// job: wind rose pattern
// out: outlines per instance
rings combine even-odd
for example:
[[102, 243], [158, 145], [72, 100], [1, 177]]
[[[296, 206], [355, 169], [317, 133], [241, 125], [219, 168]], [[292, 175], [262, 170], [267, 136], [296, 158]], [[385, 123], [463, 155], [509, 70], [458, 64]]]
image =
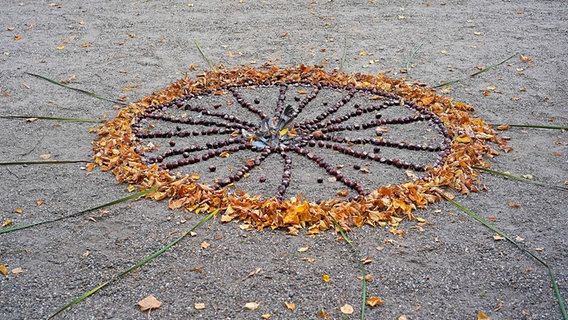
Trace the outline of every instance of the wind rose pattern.
[[117, 117], [98, 129], [99, 139], [94, 142], [95, 161], [104, 171], [112, 170], [120, 183], [127, 182], [144, 190], [158, 186], [158, 190], [149, 196], [157, 200], [169, 198], [169, 208], [186, 208], [197, 213], [222, 209], [221, 221], [242, 220], [253, 229], [286, 227], [294, 234], [302, 227], [314, 234], [331, 227], [335, 218], [344, 229], [365, 224], [398, 223], [404, 218], [413, 219], [412, 210], [442, 199], [442, 187], [448, 187], [463, 193], [478, 191], [476, 175], [471, 166], [487, 166], [482, 157], [499, 154], [486, 143], [490, 142], [506, 151], [510, 150], [482, 120], [469, 116], [474, 108], [439, 95], [424, 86], [378, 76], [332, 72], [304, 65], [286, 69], [274, 67], [262, 70], [246, 68], [220, 69], [201, 74], [195, 79], [185, 78], [167, 88], [121, 110]]

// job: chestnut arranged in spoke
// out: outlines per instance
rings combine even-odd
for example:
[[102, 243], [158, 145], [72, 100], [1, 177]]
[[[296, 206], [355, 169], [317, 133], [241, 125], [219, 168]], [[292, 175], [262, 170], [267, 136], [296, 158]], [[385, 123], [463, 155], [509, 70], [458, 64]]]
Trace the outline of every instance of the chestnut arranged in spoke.
[[[363, 173], [369, 173], [369, 164], [391, 167], [395, 170], [410, 170], [418, 172], [426, 172], [428, 166], [439, 166], [444, 163], [451, 147], [451, 137], [440, 119], [433, 113], [410, 101], [406, 101], [395, 95], [375, 89], [329, 86], [323, 83], [287, 82], [276, 85], [268, 85], [261, 83], [234, 84], [219, 88], [214, 92], [206, 91], [199, 95], [191, 95], [149, 107], [137, 117], [132, 127], [139, 147], [135, 149], [146, 164], [158, 166], [175, 174], [182, 168], [193, 166], [189, 169], [192, 173], [202, 170], [215, 177], [214, 181], [203, 181], [218, 189], [239, 184], [256, 170], [261, 169], [279, 177], [272, 193], [261, 195], [283, 200], [287, 193], [290, 186], [300, 182], [295, 170], [307, 163], [334, 182], [323, 184], [324, 177], [318, 176], [310, 178], [320, 188], [326, 188], [333, 184], [349, 191], [350, 199], [366, 195], [377, 187], [360, 178]], [[412, 125], [424, 122], [436, 136], [431, 142], [412, 143], [382, 136], [385, 126]], [[387, 149], [403, 152], [407, 155], [415, 153], [431, 153], [436, 159], [428, 163], [414, 163], [402, 158], [383, 155]], [[228, 166], [219, 162], [233, 159], [232, 153], [253, 154], [245, 161], [233, 162], [229, 173], [223, 173], [221, 169]], [[265, 95], [248, 95], [255, 90], [274, 91], [275, 102], [269, 103]], [[262, 166], [269, 157], [276, 157], [283, 167], [277, 169]], [[410, 111], [397, 116], [384, 116], [385, 111], [399, 110], [394, 108]], [[268, 186], [272, 180], [263, 175], [254, 181]], [[220, 103], [215, 96], [222, 96], [231, 103]], [[239, 112], [223, 112], [230, 105]], [[337, 159], [350, 162], [338, 164]], [[309, 184], [296, 189], [310, 188]], [[302, 165], [296, 163], [303, 159]], [[302, 167], [305, 171], [313, 169]]]

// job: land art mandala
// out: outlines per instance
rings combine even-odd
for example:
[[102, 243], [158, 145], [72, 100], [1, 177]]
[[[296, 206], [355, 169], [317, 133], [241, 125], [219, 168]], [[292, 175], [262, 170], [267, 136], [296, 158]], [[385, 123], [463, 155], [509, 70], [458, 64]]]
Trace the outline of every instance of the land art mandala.
[[380, 75], [347, 74], [339, 71], [327, 72], [321, 68], [302, 66], [284, 69], [221, 68], [198, 75], [196, 79], [186, 77], [169, 87], [119, 111], [118, 116], [98, 129], [99, 138], [94, 142], [95, 162], [104, 171], [112, 171], [120, 183], [128, 183], [142, 190], [158, 187], [148, 196], [156, 200], [169, 199], [170, 209], [184, 208], [199, 213], [220, 209], [221, 221], [241, 220], [254, 229], [286, 227], [293, 233], [302, 227], [313, 233], [330, 228], [336, 219], [344, 229], [365, 224], [397, 223], [405, 218], [413, 219], [412, 211], [442, 199], [442, 187], [450, 188], [462, 193], [479, 190], [475, 166], [486, 166], [484, 159], [499, 153], [489, 145], [509, 149], [481, 119], [472, 117], [473, 108], [461, 102], [455, 102], [418, 83], [410, 84]]

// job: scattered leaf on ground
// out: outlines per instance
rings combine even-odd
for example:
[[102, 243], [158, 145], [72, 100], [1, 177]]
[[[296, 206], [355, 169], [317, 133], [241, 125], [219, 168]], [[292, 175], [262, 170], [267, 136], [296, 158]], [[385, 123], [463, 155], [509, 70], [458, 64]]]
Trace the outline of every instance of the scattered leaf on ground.
[[327, 274], [323, 274], [322, 278], [324, 282], [330, 282], [331, 280], [330, 276]]
[[284, 302], [285, 306], [290, 310], [295, 310], [296, 308], [296, 304], [294, 303], [288, 302]]
[[194, 306], [195, 309], [198, 310], [204, 310], [206, 308], [204, 303], [195, 303]]
[[8, 275], [7, 274], [7, 267], [4, 265], [0, 265], [0, 273], [4, 276]]
[[344, 304], [340, 309], [343, 314], [349, 315], [353, 314], [354, 311], [353, 306], [352, 306], [348, 304]]
[[302, 247], [297, 250], [299, 252], [305, 252], [309, 250], [309, 247]]
[[507, 239], [499, 234], [496, 234], [492, 237], [495, 238], [493, 239], [497, 241]]
[[384, 303], [382, 299], [381, 298], [372, 296], [373, 297], [368, 298], [366, 302], [370, 307], [374, 307], [382, 305]]
[[304, 257], [305, 258], [301, 258], [301, 260], [306, 261], [311, 263], [315, 262], [316, 259], [312, 258]]
[[264, 314], [260, 316], [262, 317], [261, 318], [265, 319], [269, 319], [273, 316], [270, 314]]
[[203, 241], [200, 246], [201, 246], [202, 249], [205, 249], [209, 247], [210, 245], [211, 244], [205, 241]]
[[162, 303], [152, 295], [149, 295], [149, 296], [138, 302], [141, 311], [145, 311], [155, 309], [157, 309], [161, 307]]
[[260, 304], [255, 302], [249, 302], [245, 304], [244, 308], [248, 310], [254, 310], [258, 309], [258, 308]]
[[404, 314], [403, 314], [396, 319], [398, 320], [408, 320], [407, 316]]
[[20, 214], [24, 212], [23, 211], [21, 208], [17, 208], [16, 207], [15, 212]]
[[325, 319], [330, 319], [333, 317], [330, 314], [326, 313], [325, 309], [323, 308], [321, 308], [320, 312], [316, 315], [318, 318]]
[[508, 204], [510, 207], [516, 208], [520, 208], [520, 205], [514, 203], [509, 201]]
[[362, 264], [364, 264], [364, 265], [372, 263], [372, 258], [368, 256], [365, 258], [361, 259]]
[[13, 274], [19, 274], [23, 272], [23, 269], [20, 267], [16, 268], [15, 268], [10, 271]]
[[527, 62], [527, 63], [535, 61], [534, 60], [534, 58], [527, 57], [521, 54], [520, 56], [520, 60], [523, 62]]
[[480, 311], [479, 311], [477, 315], [477, 319], [480, 320], [490, 320], [490, 317], [488, 316], [484, 313]]
[[39, 157], [42, 159], [46, 160], [50, 158], [52, 156], [49, 154], [41, 154]]
[[10, 225], [13, 221], [10, 219], [5, 220], [2, 224], [2, 227], [5, 227]]

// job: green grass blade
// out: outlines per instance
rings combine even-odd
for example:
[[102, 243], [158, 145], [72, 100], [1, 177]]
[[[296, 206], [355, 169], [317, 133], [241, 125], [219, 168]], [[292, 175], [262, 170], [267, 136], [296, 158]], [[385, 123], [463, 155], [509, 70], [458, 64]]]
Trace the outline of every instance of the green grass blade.
[[207, 57], [202, 49], [199, 44], [197, 40], [198, 39], [194, 39], [194, 42], [197, 48], [201, 55], [207, 62], [211, 70], [213, 71], [216, 69], [214, 65], [208, 57]]
[[[362, 292], [361, 315], [361, 320], [365, 320], [365, 312], [367, 296], [367, 282], [366, 278], [367, 274], [366, 269], [362, 261], [359, 259], [359, 265], [361, 270], [362, 276]], [[330, 214], [330, 216], [336, 227], [339, 231], [342, 237], [351, 247], [358, 257], [360, 256], [359, 252], [355, 246], [348, 238], [346, 234], [343, 229], [335, 218]]]
[[533, 258], [541, 264], [547, 269], [553, 288], [555, 296], [561, 312], [563, 316], [564, 320], [568, 320], [568, 314], [565, 308], [564, 302], [560, 293], [556, 279], [553, 273], [551, 267], [547, 263], [531, 252], [527, 250], [522, 247], [514, 240], [509, 236], [492, 225], [471, 211], [447, 196], [443, 193], [438, 193], [443, 197], [472, 218], [476, 220], [494, 232], [500, 235], [519, 249]]
[[41, 225], [55, 222], [70, 218], [79, 216], [89, 212], [110, 206], [124, 202], [130, 200], [138, 198], [152, 192], [156, 191], [158, 187], [153, 187], [153, 188], [125, 197], [103, 204], [93, 208], [91, 208], [66, 216], [50, 220], [43, 221], [25, 225], [17, 226], [5, 229], [0, 230], [0, 234], [8, 233], [14, 231], [18, 230], [25, 229]]
[[80, 163], [87, 163], [92, 161], [86, 160], [51, 160], [49, 161], [26, 161], [6, 162], [0, 162], [0, 166], [4, 165], [32, 165], [55, 164], [59, 164]]
[[101, 123], [105, 122], [104, 120], [92, 119], [71, 118], [57, 117], [53, 117], [31, 116], [0, 116], [0, 118], [7, 119], [31, 119], [52, 120], [57, 121], [78, 122], [97, 123]]
[[344, 43], [342, 57], [340, 61], [340, 66], [339, 70], [342, 71], [345, 63], [347, 51], [348, 44], [347, 40], [348, 40], [347, 34], [344, 39]]
[[437, 88], [456, 83], [463, 80], [483, 73], [493, 69], [498, 66], [502, 65], [503, 64], [514, 57], [518, 55], [518, 53], [516, 53], [501, 61], [491, 65], [488, 67], [482, 70], [473, 73], [468, 76], [448, 81], [438, 85], [431, 87], [433, 88]]
[[127, 105], [124, 103], [119, 101], [104, 97], [88, 91], [81, 89], [73, 87], [67, 85], [57, 81], [37, 74], [26, 72], [24, 72], [25, 74], [38, 78], [63, 87], [67, 89], [73, 90], [90, 96], [98, 99], [110, 102], [121, 105]]
[[556, 126], [538, 125], [528, 125], [530, 124], [523, 125], [513, 124], [509, 124], [510, 127], [530, 128], [532, 128], [549, 129], [560, 130], [568, 130], [568, 127], [566, 126]]
[[471, 168], [502, 176], [529, 183], [530, 183], [541, 186], [546, 187], [552, 188], [564, 191], [568, 191], [568, 188], [566, 187], [550, 185], [537, 181], [536, 181], [513, 175], [507, 172], [504, 172], [493, 170], [486, 168], [475, 166], [470, 166], [470, 168]]
[[423, 45], [424, 43], [422, 42], [414, 49], [411, 55], [407, 61], [405, 68], [407, 73], [410, 73], [410, 67], [411, 63], [414, 58], [416, 54], [420, 49]]
[[47, 319], [51, 319], [76, 304], [84, 300], [98, 291], [103, 288], [126, 275], [157, 257], [178, 243], [193, 231], [199, 227], [215, 215], [219, 210], [219, 208], [202, 219], [197, 224], [187, 231], [183, 233], [180, 237], [171, 242], [152, 254], [141, 261], [130, 267], [124, 270], [109, 280], [85, 293], [59, 309], [54, 313]]

